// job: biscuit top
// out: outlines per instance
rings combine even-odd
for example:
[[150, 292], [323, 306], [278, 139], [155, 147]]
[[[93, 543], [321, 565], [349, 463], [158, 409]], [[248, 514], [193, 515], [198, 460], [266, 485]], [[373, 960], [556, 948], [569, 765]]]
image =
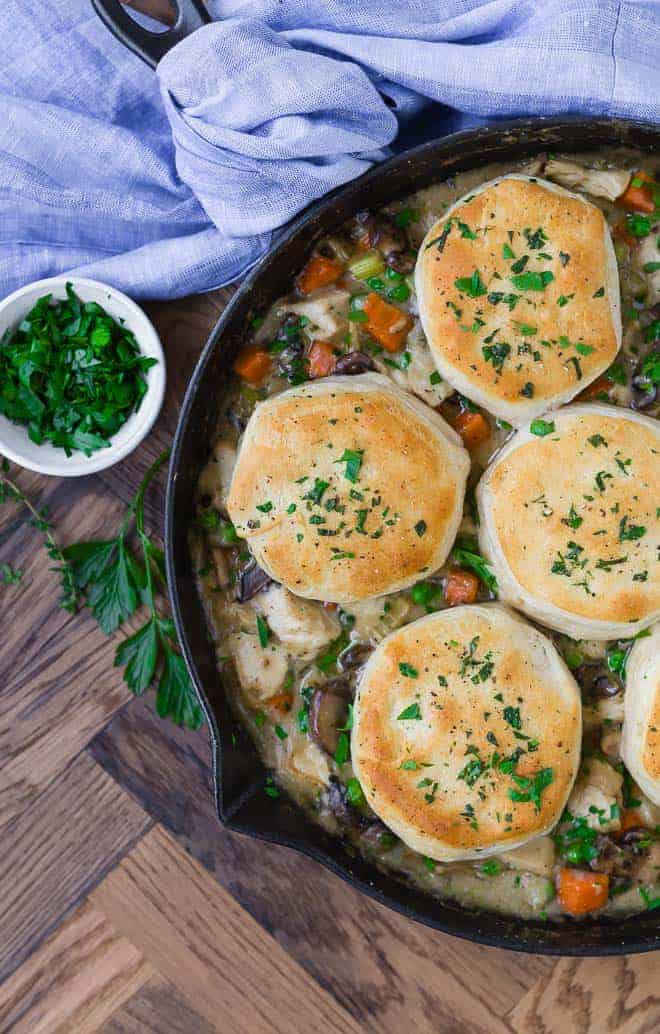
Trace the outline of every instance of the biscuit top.
[[581, 726], [579, 689], [550, 640], [500, 604], [455, 607], [416, 621], [392, 633], [376, 648], [361, 677], [354, 709], [352, 761], [367, 799], [380, 818], [413, 849], [439, 860], [468, 858], [516, 846], [548, 829], [560, 815], [578, 768]]
[[412, 584], [422, 573], [434, 571], [444, 562], [453, 542], [461, 517], [469, 459], [456, 434], [437, 413], [377, 373], [358, 376], [327, 378], [291, 389], [258, 405], [243, 436], [228, 499], [228, 511], [240, 535], [246, 539], [260, 566], [298, 595], [330, 602], [349, 602], [392, 592]]
[[555, 405], [568, 401], [610, 365], [621, 343], [619, 287], [616, 260], [607, 224], [601, 211], [586, 200], [546, 181], [520, 176], [506, 176], [485, 185], [459, 201], [429, 231], [417, 257], [416, 283], [421, 320], [439, 371], [456, 389], [497, 415], [516, 424]]

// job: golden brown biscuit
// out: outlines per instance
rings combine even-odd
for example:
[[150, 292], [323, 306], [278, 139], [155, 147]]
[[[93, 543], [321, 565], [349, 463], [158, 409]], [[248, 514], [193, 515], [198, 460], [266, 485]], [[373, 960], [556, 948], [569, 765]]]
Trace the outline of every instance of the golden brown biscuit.
[[410, 624], [390, 634], [373, 652], [360, 679], [355, 704], [351, 746], [353, 766], [369, 804], [384, 822], [412, 849], [437, 860], [469, 859], [511, 849], [547, 832], [559, 819], [578, 769], [581, 735], [581, 707], [578, 687], [550, 640], [499, 603], [446, 609]]
[[422, 573], [435, 571], [446, 559], [460, 523], [470, 458], [456, 434], [437, 413], [378, 373], [349, 377], [329, 377], [294, 388], [258, 404], [249, 422], [242, 441], [227, 502], [229, 513], [240, 535], [246, 538], [259, 565], [296, 595], [331, 602], [352, 602], [409, 587]]
[[627, 661], [626, 670], [625, 713], [621, 744], [622, 758], [639, 786], [653, 803], [660, 806], [660, 626], [656, 626], [650, 636], [642, 638], [634, 644]]
[[492, 564], [499, 586], [499, 597], [544, 624], [576, 638], [608, 639], [629, 637], [659, 618], [660, 598], [657, 557], [660, 544], [660, 524], [657, 516], [660, 445], [660, 425], [649, 417], [607, 404], [580, 404], [551, 413], [513, 434], [489, 465], [476, 490], [480, 516], [479, 540], [482, 552]]
[[621, 344], [620, 298], [617, 264], [608, 227], [602, 212], [583, 197], [535, 177], [511, 175], [488, 182], [455, 203], [429, 231], [419, 251], [415, 275], [420, 318], [440, 375], [457, 390], [499, 417], [516, 425], [570, 400], [610, 365]]

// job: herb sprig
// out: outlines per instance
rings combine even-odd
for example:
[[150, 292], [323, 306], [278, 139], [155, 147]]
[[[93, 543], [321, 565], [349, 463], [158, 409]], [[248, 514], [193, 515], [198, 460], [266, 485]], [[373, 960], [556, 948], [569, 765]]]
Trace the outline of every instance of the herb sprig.
[[48, 556], [55, 563], [51, 569], [59, 575], [61, 595], [58, 606], [70, 613], [75, 613], [79, 604], [79, 596], [71, 567], [53, 536], [53, 527], [46, 508], [37, 509], [15, 482], [8, 477], [9, 463], [4, 457], [0, 470], [0, 505], [4, 503], [15, 502], [28, 511], [31, 516], [27, 522], [42, 533], [44, 538], [44, 547]]
[[[116, 649], [115, 667], [124, 666], [124, 680], [135, 695], [141, 695], [156, 681], [156, 709], [161, 718], [169, 717], [176, 723], [196, 730], [202, 723], [202, 715], [183, 658], [176, 648], [176, 634], [173, 620], [159, 609], [156, 600], [157, 587], [166, 588], [164, 554], [145, 530], [144, 505], [146, 491], [170, 455], [167, 449], [155, 461], [147, 471], [126, 513], [116, 537], [110, 540], [75, 543], [62, 551], [65, 561], [70, 565], [76, 589], [83, 593], [85, 601], [104, 632], [110, 636], [143, 605], [149, 610], [146, 622]], [[133, 525], [139, 549], [134, 552], [128, 540]]]

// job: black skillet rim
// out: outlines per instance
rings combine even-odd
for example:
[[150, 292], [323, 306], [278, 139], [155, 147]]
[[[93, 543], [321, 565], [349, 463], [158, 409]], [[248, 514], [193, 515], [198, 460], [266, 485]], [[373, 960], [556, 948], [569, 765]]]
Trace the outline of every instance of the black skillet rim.
[[[170, 599], [179, 642], [210, 730], [215, 806], [220, 822], [231, 830], [291, 848], [315, 860], [371, 898], [422, 924], [476, 943], [517, 951], [558, 956], [603, 956], [646, 952], [660, 948], [660, 931], [651, 914], [640, 913], [620, 920], [601, 919], [587, 923], [546, 924], [533, 920], [522, 920], [489, 912], [477, 912], [436, 899], [382, 873], [360, 857], [351, 857], [338, 840], [324, 836], [308, 819], [303, 819], [302, 832], [288, 833], [287, 814], [300, 823], [301, 811], [285, 799], [280, 811], [284, 829], [268, 829], [269, 823], [239, 818], [239, 812], [253, 801], [265, 773], [258, 761], [259, 772], [243, 794], [225, 809], [223, 796], [224, 770], [220, 728], [206, 693], [186, 631], [178, 561], [187, 559], [177, 553], [175, 530], [177, 480], [183, 475], [179, 468], [190, 417], [210, 361], [236, 311], [242, 308], [269, 266], [305, 228], [331, 211], [341, 196], [356, 194], [355, 210], [365, 205], [356, 200], [358, 194], [363, 200], [370, 183], [409, 163], [416, 163], [428, 156], [458, 154], [466, 143], [510, 140], [510, 144], [545, 133], [579, 132], [582, 127], [587, 135], [600, 131], [611, 139], [604, 146], [640, 146], [638, 142], [626, 141], [627, 134], [638, 134], [660, 142], [660, 128], [654, 124], [622, 119], [570, 117], [517, 119], [458, 133], [420, 145], [389, 159], [314, 203], [293, 220], [271, 248], [251, 270], [211, 332], [193, 372], [183, 400], [172, 449], [167, 482], [165, 518], [165, 552]], [[540, 148], [540, 140], [530, 140], [530, 153]], [[599, 936], [596, 943], [584, 943], [595, 930]], [[344, 854], [342, 860], [335, 859], [330, 852]], [[562, 149], [561, 139], [557, 138], [554, 145]], [[388, 884], [385, 891], [374, 883]]]

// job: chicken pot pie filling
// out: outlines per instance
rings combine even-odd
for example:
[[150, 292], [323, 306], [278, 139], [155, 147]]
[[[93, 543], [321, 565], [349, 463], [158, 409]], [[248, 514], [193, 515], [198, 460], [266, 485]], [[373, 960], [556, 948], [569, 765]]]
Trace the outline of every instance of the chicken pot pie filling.
[[[356, 693], [377, 652], [388, 649], [389, 638], [454, 608], [501, 606], [497, 570], [478, 546], [482, 534], [475, 491], [491, 459], [509, 442], [514, 429], [492, 404], [463, 394], [437, 367], [420, 319], [413, 273], [420, 245], [457, 202], [479, 187], [507, 175], [531, 177], [577, 194], [602, 213], [619, 269], [621, 347], [617, 353], [606, 325], [587, 341], [586, 325], [561, 359], [575, 358], [575, 406], [585, 403], [597, 410], [583, 449], [605, 457], [594, 473], [593, 500], [573, 498], [557, 526], [588, 553], [580, 535], [598, 531], [595, 503], [605, 500], [614, 478], [628, 476], [625, 512], [602, 518], [633, 566], [627, 589], [658, 594], [657, 551], [649, 554], [649, 543], [657, 542], [657, 466], [650, 460], [644, 485], [632, 470], [618, 466], [605, 427], [610, 407], [658, 420], [660, 382], [660, 194], [650, 157], [623, 151], [608, 156], [542, 157], [519, 165], [494, 166], [462, 174], [377, 211], [365, 211], [318, 242], [289, 291], [266, 312], [255, 313], [234, 363], [234, 376], [222, 387], [221, 411], [210, 459], [197, 484], [197, 518], [189, 538], [199, 587], [218, 661], [219, 677], [268, 769], [263, 795], [272, 800], [286, 793], [327, 831], [340, 837], [373, 864], [415, 888], [466, 907], [558, 922], [652, 910], [660, 904], [660, 807], [640, 787], [622, 759], [627, 663], [632, 649], [655, 633], [653, 628], [626, 629], [617, 638], [589, 638], [592, 632], [569, 625], [558, 631], [538, 616], [512, 612], [534, 634], [538, 629], [580, 690], [582, 730], [579, 763], [564, 808], [517, 847], [498, 843], [476, 857], [442, 860], [441, 852], [412, 848], [405, 829], [386, 824], [370, 803], [371, 786], [351, 750]], [[469, 453], [471, 465], [462, 520], [447, 560], [439, 568], [420, 571], [418, 580], [400, 591], [347, 603], [301, 597], [260, 566], [251, 550], [250, 532], [231, 521], [227, 504], [242, 437], [258, 404], [300, 385], [376, 373], [442, 417], [456, 432]], [[465, 721], [476, 694], [490, 684], [477, 636], [469, 676], [486, 672], [484, 683], [470, 684], [470, 706], [458, 710], [463, 752], [450, 788], [469, 791], [464, 803], [477, 810], [479, 783], [488, 778], [489, 765], [505, 788], [530, 799], [515, 802], [535, 823], [536, 802], [550, 804], [552, 787], [566, 776], [557, 757], [537, 767], [526, 736], [524, 704], [513, 700], [492, 701], [508, 737], [520, 747], [505, 753], [487, 739], [471, 750]], [[411, 687], [392, 724], [410, 738], [398, 773], [420, 806], [433, 810], [443, 782], [424, 753], [415, 714], [415, 656], [398, 658], [397, 685]], [[510, 276], [544, 271], [524, 232], [553, 240], [548, 227], [522, 226], [507, 267], [530, 255], [522, 270]], [[524, 422], [528, 432], [551, 447], [552, 409]], [[511, 351], [503, 357], [501, 370], [481, 354], [487, 388], [511, 364]], [[582, 356], [575, 345], [602, 350], [610, 364], [591, 376], [592, 351]], [[552, 287], [552, 301], [564, 321], [574, 299]], [[543, 347], [520, 331], [525, 362]], [[510, 493], [508, 534], [516, 535], [517, 493]], [[553, 575], [569, 593], [575, 572]], [[502, 775], [494, 766], [509, 758], [511, 771]], [[545, 263], [556, 278], [559, 253]], [[569, 545], [561, 550], [565, 564], [574, 564]], [[600, 588], [605, 572], [593, 572], [592, 584]], [[556, 560], [540, 550], [538, 566]], [[267, 511], [247, 518], [269, 522]], [[602, 492], [594, 476], [604, 470]], [[633, 655], [634, 684], [640, 681]]]

